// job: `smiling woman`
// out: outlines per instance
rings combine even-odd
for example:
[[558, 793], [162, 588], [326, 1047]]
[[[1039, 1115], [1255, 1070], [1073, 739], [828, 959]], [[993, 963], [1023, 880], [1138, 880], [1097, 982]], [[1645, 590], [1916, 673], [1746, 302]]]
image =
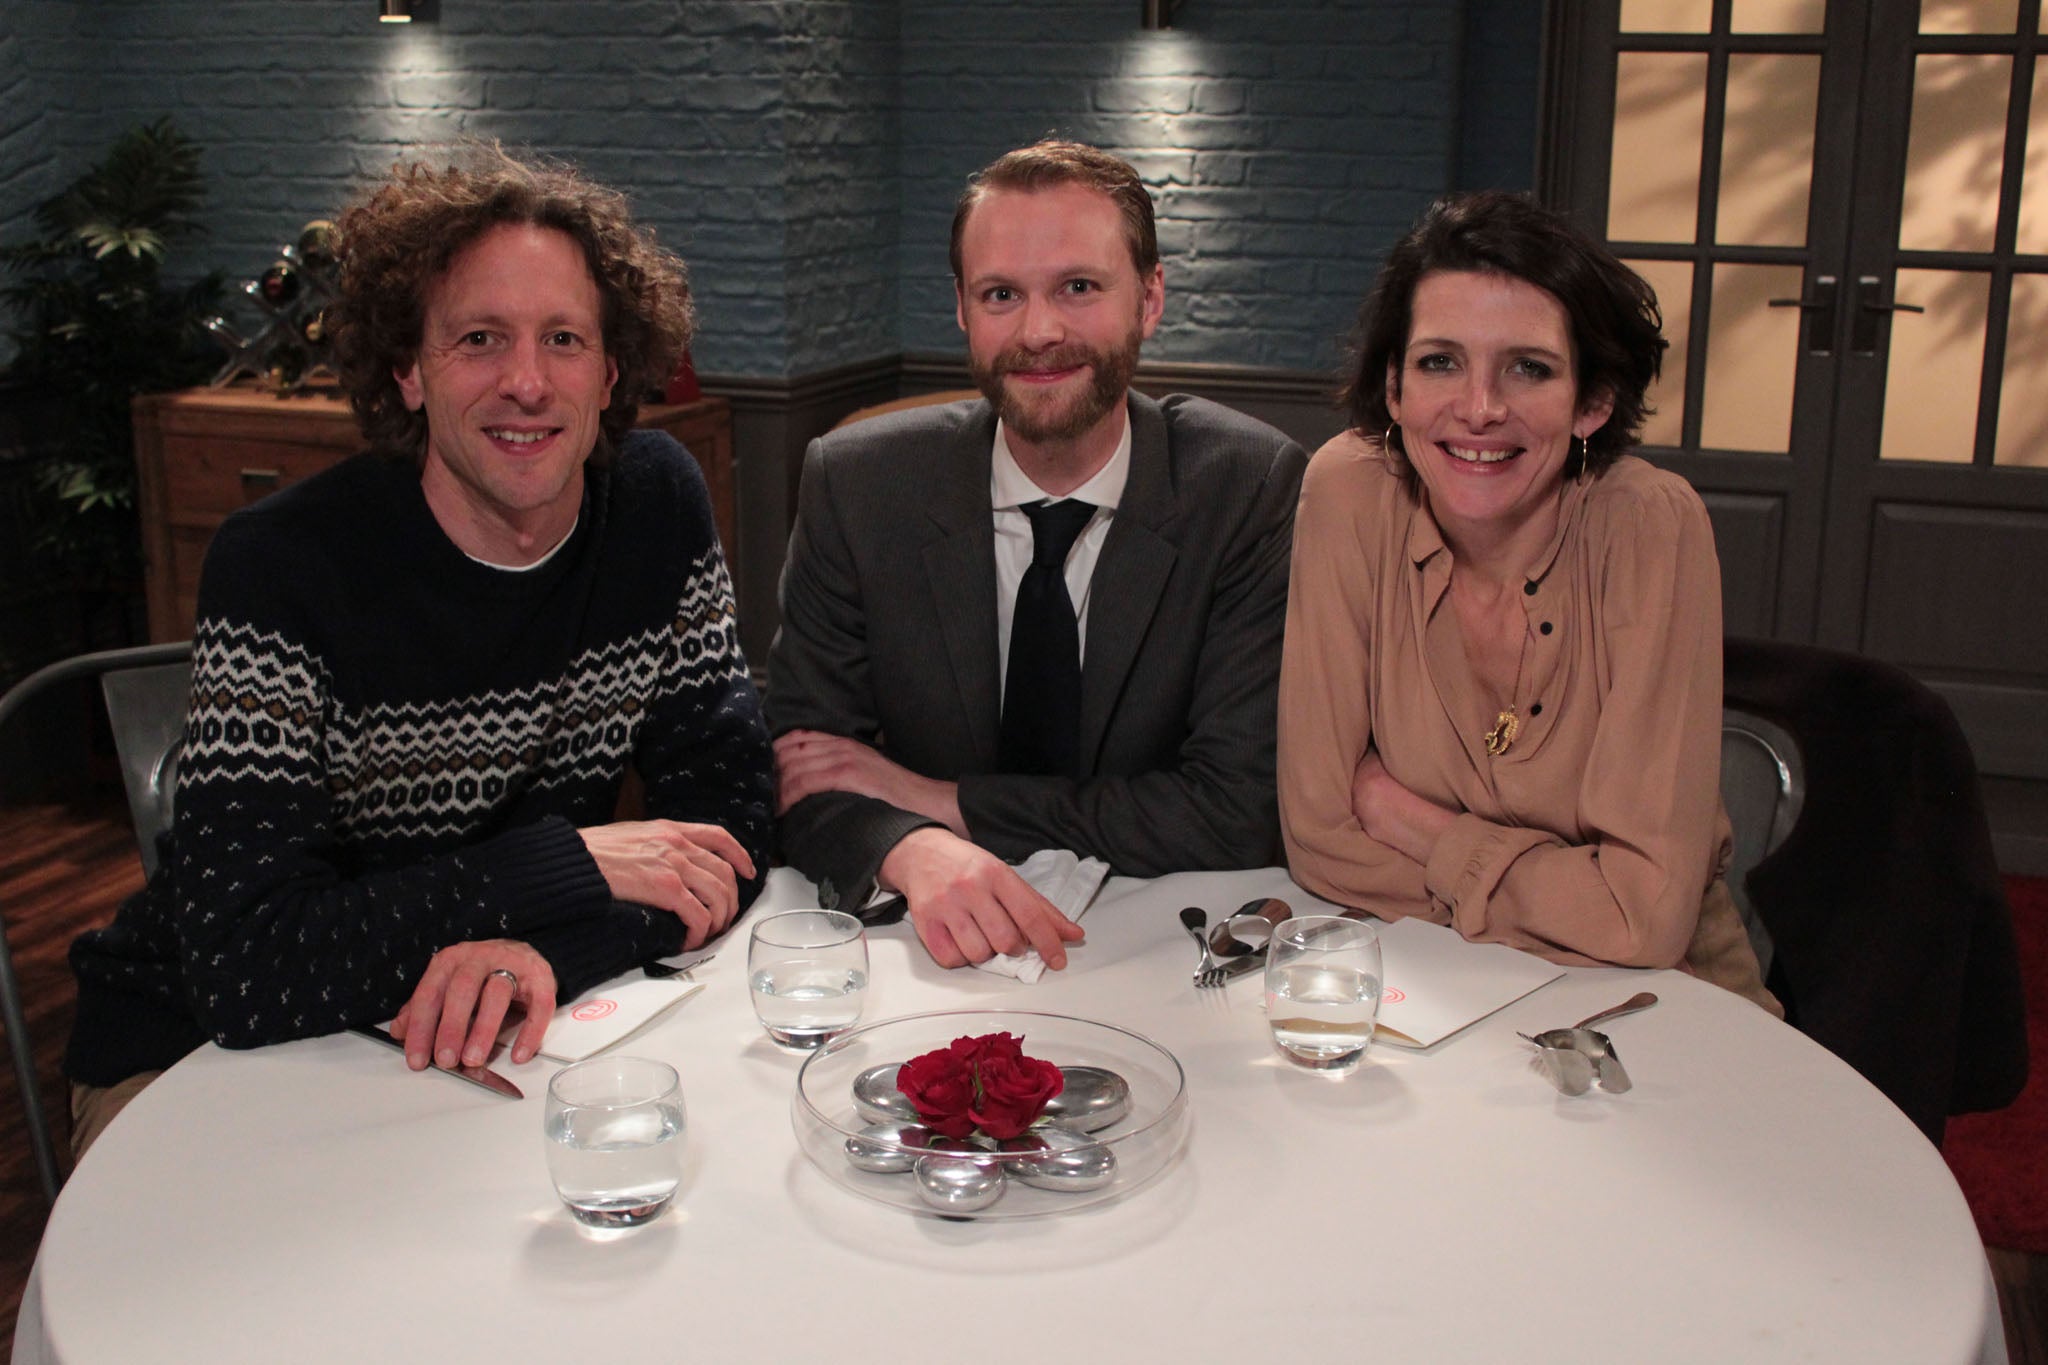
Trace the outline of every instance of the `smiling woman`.
[[1515, 195], [1484, 194], [1440, 200], [1392, 253], [1362, 311], [1350, 398], [1354, 424], [1312, 460], [1297, 516], [1279, 715], [1279, 797], [1291, 872], [1310, 892], [1386, 916], [1423, 915], [1472, 939], [1509, 943], [1560, 962], [1685, 967], [1776, 1011], [1723, 880], [1730, 831], [1717, 794], [1722, 679], [1719, 569], [1704, 506], [1684, 481], [1629, 455], [1664, 344], [1649, 287], [1564, 220]]

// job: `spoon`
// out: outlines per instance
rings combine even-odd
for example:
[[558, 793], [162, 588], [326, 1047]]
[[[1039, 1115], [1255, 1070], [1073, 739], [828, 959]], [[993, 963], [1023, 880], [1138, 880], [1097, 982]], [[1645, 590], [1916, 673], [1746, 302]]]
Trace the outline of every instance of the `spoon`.
[[[1574, 1026], [1547, 1030], [1534, 1036], [1524, 1034], [1518, 1035], [1539, 1047], [1563, 1049], [1579, 1048], [1595, 1056], [1602, 1047], [1612, 1047], [1605, 1035], [1593, 1031], [1591, 1026], [1609, 1019], [1646, 1009], [1657, 1003], [1658, 997], [1653, 993], [1645, 991], [1618, 1005], [1591, 1015]], [[1599, 1039], [1596, 1045], [1588, 1039]]]
[[1179, 917], [1184, 927], [1200, 948], [1202, 956], [1194, 975], [1194, 981], [1198, 986], [1219, 983], [1221, 979], [1221, 966], [1214, 956], [1203, 932], [1207, 924], [1207, 914], [1202, 908], [1190, 906], [1180, 911]]
[[1621, 1094], [1633, 1087], [1609, 1036], [1596, 1030], [1576, 1027], [1548, 1030], [1533, 1037], [1525, 1034], [1521, 1036], [1536, 1047], [1558, 1089], [1569, 1096], [1583, 1094], [1597, 1074], [1602, 1089]]
[[1655, 993], [1644, 991], [1614, 1007], [1599, 1012], [1569, 1028], [1552, 1029], [1533, 1036], [1520, 1035], [1538, 1048], [1558, 1089], [1566, 1095], [1584, 1094], [1596, 1076], [1603, 1090], [1621, 1094], [1632, 1088], [1632, 1083], [1609, 1037], [1589, 1027], [1605, 1020], [1646, 1009], [1658, 1002]]
[[1658, 1003], [1658, 997], [1652, 992], [1644, 991], [1617, 1005], [1594, 1014], [1580, 1021], [1574, 1028], [1588, 1028], [1603, 1021], [1644, 1010]]
[[1294, 914], [1288, 903], [1275, 898], [1262, 898], [1248, 902], [1214, 929], [1209, 936], [1210, 946], [1219, 957], [1235, 958], [1264, 949], [1273, 930]]

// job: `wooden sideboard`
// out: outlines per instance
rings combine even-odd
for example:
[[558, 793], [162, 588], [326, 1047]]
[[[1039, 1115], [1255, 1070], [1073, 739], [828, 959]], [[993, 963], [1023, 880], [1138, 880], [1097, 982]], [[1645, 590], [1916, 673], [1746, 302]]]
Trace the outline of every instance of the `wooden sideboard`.
[[[342, 460], [364, 447], [348, 404], [331, 390], [306, 392], [281, 398], [256, 388], [199, 389], [138, 396], [133, 407], [150, 634], [155, 641], [182, 640], [192, 635], [201, 563], [214, 532], [229, 513]], [[647, 404], [640, 409], [639, 426], [667, 431], [689, 449], [703, 469], [727, 558], [734, 554], [736, 521], [730, 408], [723, 398], [706, 398], [684, 405]]]

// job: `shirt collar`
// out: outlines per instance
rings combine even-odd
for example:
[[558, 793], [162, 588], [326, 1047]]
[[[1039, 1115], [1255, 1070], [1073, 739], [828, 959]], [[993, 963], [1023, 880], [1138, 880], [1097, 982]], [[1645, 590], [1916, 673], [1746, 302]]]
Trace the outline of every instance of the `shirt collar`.
[[[1015, 509], [1027, 504], [1046, 500], [1049, 495], [1031, 480], [1017, 463], [1008, 445], [1004, 424], [999, 419], [994, 436], [991, 471], [991, 506], [996, 511]], [[1067, 496], [1113, 511], [1118, 506], [1130, 472], [1132, 441], [1131, 425], [1127, 414], [1118, 444], [1101, 470]]]
[[[1420, 489], [1409, 522], [1405, 546], [1410, 562], [1419, 575], [1425, 606], [1425, 614], [1433, 614], [1447, 591], [1453, 567], [1451, 551], [1429, 508], [1426, 490]], [[1583, 474], [1564, 485], [1556, 530], [1542, 553], [1526, 571], [1527, 596], [1526, 605], [1532, 608], [1540, 601], [1540, 586], [1557, 560], [1563, 544], [1582, 513], [1594, 475]]]
[[[1566, 482], [1562, 489], [1558, 519], [1552, 538], [1524, 575], [1528, 581], [1539, 582], [1547, 575], [1560, 553], [1564, 540], [1578, 518], [1595, 475], [1582, 475]], [[1406, 547], [1411, 563], [1419, 567], [1440, 552], [1448, 549], [1440, 528], [1429, 510], [1426, 491], [1419, 489], [1416, 507], [1409, 524]]]
[[470, 554], [465, 550], [461, 552], [473, 562], [488, 568], [502, 572], [516, 574], [530, 573], [541, 568], [550, 562], [573, 537], [580, 523], [580, 509], [578, 516], [565, 535], [541, 556], [532, 562], [524, 565], [502, 564]]

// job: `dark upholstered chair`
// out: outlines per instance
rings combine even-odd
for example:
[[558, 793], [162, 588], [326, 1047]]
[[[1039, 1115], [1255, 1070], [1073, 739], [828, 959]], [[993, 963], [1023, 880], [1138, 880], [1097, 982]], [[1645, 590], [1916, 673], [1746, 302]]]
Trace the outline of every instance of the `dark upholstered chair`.
[[1939, 1144], [1947, 1116], [2009, 1105], [2024, 1085], [2028, 1065], [2023, 996], [2010, 915], [1996, 867], [1972, 753], [1951, 711], [1936, 694], [1895, 668], [1872, 660], [1812, 647], [1730, 639], [1725, 650], [1725, 704], [1730, 727], [1755, 717], [1797, 747], [1791, 764], [1804, 788], [1795, 812], [1743, 795], [1757, 789], [1739, 770], [1723, 776], [1739, 852], [1753, 855], [1737, 895], [1766, 929], [1771, 956], [1767, 980], [1788, 1008], [1789, 1021], [1855, 1067]]

